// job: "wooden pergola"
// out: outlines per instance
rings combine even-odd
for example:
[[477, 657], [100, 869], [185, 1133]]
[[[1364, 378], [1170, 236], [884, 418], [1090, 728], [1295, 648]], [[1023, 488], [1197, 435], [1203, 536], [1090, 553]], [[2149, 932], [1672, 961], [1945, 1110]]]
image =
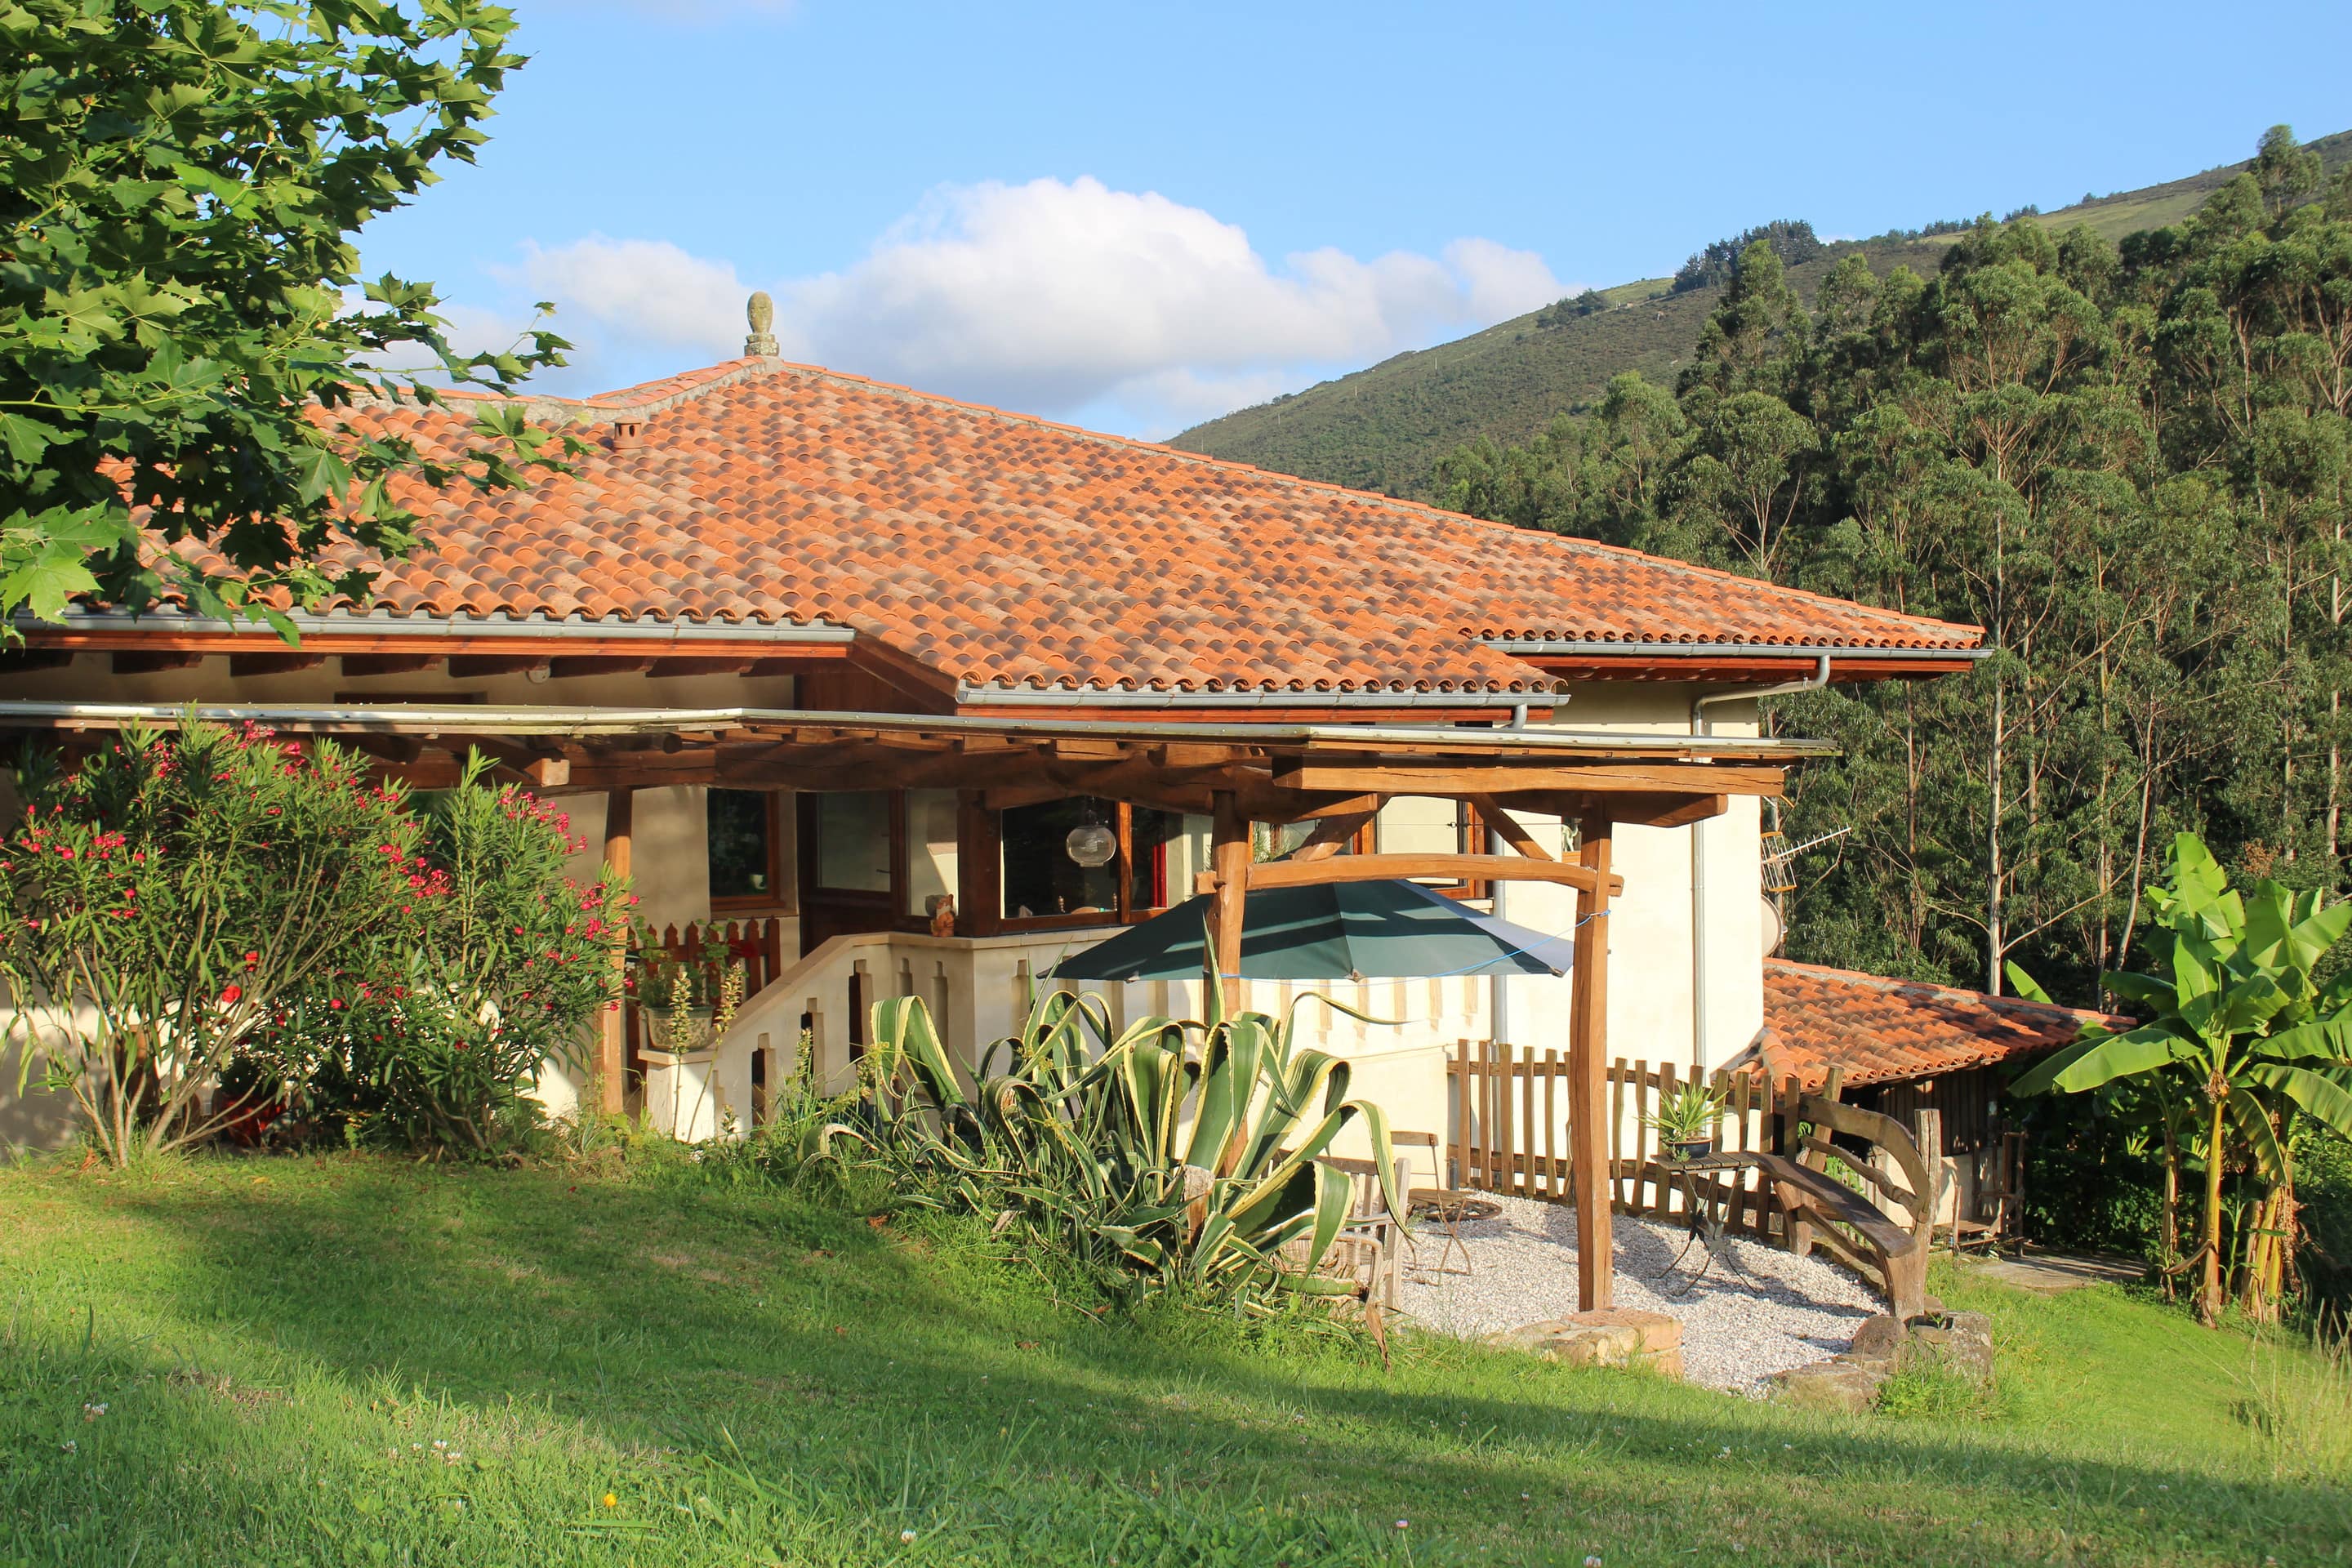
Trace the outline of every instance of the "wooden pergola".
[[[606, 798], [606, 859], [629, 869], [635, 789], [673, 785], [803, 791], [954, 789], [960, 795], [959, 934], [985, 935], [1000, 901], [996, 812], [1080, 795], [1211, 817], [1211, 859], [1195, 889], [1213, 895], [1215, 948], [1228, 1005], [1236, 1005], [1243, 900], [1248, 889], [1399, 878], [1545, 881], [1575, 889], [1577, 922], [1570, 1026], [1570, 1180], [1578, 1214], [1580, 1304], [1587, 1310], [1611, 1305], [1606, 920], [1623, 882], [1611, 866], [1617, 826], [1682, 826], [1723, 813], [1733, 795], [1778, 796], [1787, 765], [1826, 746], [1798, 741], [1465, 724], [1228, 721], [1161, 712], [1134, 719], [949, 715], [754, 709], [596, 709], [233, 704], [199, 706], [200, 717], [333, 739], [369, 753], [380, 773], [424, 788], [449, 786], [473, 748], [496, 759], [501, 772], [551, 795], [598, 793]], [[1389, 799], [1402, 795], [1462, 801], [1510, 854], [1341, 854]], [[0, 730], [46, 737], [69, 752], [128, 723], [173, 724], [184, 710], [164, 705], [0, 700]], [[1580, 828], [1574, 859], [1554, 855], [1514, 820], [1513, 811], [1557, 816]], [[1305, 842], [1280, 860], [1255, 861], [1251, 824], [1315, 824]]]

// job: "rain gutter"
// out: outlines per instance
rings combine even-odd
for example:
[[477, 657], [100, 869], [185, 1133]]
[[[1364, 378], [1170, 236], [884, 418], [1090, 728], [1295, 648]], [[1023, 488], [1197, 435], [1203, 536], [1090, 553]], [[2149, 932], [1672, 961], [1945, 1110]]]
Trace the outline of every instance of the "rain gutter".
[[1569, 701], [1566, 693], [1530, 694], [1525, 691], [1318, 690], [1175, 691], [1005, 688], [960, 683], [955, 696], [960, 706], [1166, 710], [1174, 706], [1188, 709], [1423, 709], [1516, 710], [1522, 718], [1531, 702], [1558, 708]]
[[1853, 646], [1738, 642], [1676, 643], [1591, 639], [1537, 639], [1486, 638], [1483, 646], [1502, 653], [1526, 657], [1599, 657], [1670, 658], [1833, 658], [1840, 662], [1949, 660], [1974, 662], [1990, 657], [1994, 650], [1989, 647]]
[[[1062, 736], [1145, 741], [1208, 739], [1276, 745], [1328, 742], [1374, 752], [1383, 745], [1451, 741], [1522, 753], [1686, 753], [1693, 748], [1688, 735], [1540, 728], [1467, 727], [1438, 723], [1389, 724], [1108, 720], [1041, 721], [1013, 716], [934, 715], [757, 708], [624, 708], [581, 706], [250, 704], [198, 702], [194, 709], [201, 720], [233, 722], [246, 721], [288, 728], [329, 726], [361, 731], [436, 731], [444, 733], [610, 735], [716, 731], [766, 724], [1013, 737]], [[0, 727], [12, 721], [106, 727], [128, 721], [171, 724], [189, 709], [184, 702], [100, 702], [57, 700], [0, 700]], [[1710, 754], [1781, 759], [1834, 753], [1831, 742], [1795, 738], [1719, 737], [1708, 741]]]
[[[373, 634], [404, 637], [580, 639], [584, 633], [600, 640], [660, 643], [757, 643], [844, 645], [856, 641], [856, 632], [849, 627], [787, 623], [656, 623], [597, 620], [577, 616], [560, 620], [485, 616], [415, 616], [373, 611], [366, 614], [291, 614], [288, 617], [302, 635]], [[62, 621], [47, 621], [19, 614], [13, 621], [19, 631], [109, 632], [137, 631], [165, 635], [250, 636], [257, 641], [281, 642], [276, 630], [261, 623], [164, 613], [138, 616], [104, 612], [71, 614]]]

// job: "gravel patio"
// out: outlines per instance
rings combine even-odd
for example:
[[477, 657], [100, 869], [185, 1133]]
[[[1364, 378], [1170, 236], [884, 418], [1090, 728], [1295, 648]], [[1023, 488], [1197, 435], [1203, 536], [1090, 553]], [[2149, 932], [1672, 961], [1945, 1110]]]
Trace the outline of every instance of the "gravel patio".
[[[1771, 1374], [1844, 1352], [1862, 1320], [1885, 1310], [1877, 1296], [1853, 1275], [1819, 1257], [1804, 1259], [1751, 1238], [1732, 1237], [1727, 1244], [1738, 1272], [1720, 1259], [1687, 1294], [1676, 1294], [1705, 1259], [1696, 1245], [1672, 1279], [1662, 1279], [1687, 1239], [1682, 1225], [1619, 1215], [1613, 1222], [1616, 1306], [1666, 1313], [1681, 1321], [1686, 1374], [1693, 1383], [1729, 1391], [1759, 1395]], [[1573, 1208], [1524, 1198], [1495, 1196], [1502, 1214], [1457, 1226], [1470, 1258], [1470, 1274], [1437, 1271], [1446, 1238], [1432, 1225], [1416, 1223], [1398, 1307], [1427, 1330], [1469, 1338], [1577, 1311], [1577, 1253]], [[1453, 1270], [1462, 1268], [1462, 1251], [1454, 1248], [1445, 1261]]]

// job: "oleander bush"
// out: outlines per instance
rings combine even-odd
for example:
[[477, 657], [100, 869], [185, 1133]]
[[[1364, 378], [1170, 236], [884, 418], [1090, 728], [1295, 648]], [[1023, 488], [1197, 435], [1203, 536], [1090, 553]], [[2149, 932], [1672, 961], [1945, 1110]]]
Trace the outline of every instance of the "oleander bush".
[[487, 784], [488, 761], [476, 755], [457, 786], [416, 808], [401, 784], [376, 782], [358, 756], [326, 742], [298, 745], [257, 726], [227, 729], [187, 716], [171, 731], [136, 728], [69, 768], [54, 753], [28, 753], [16, 775], [26, 814], [0, 852], [0, 981], [8, 990], [10, 1032], [30, 1043], [21, 1072], [73, 1099], [92, 1149], [115, 1165], [226, 1133], [245, 1142], [321, 1131], [426, 1149], [481, 1152], [512, 1144], [537, 1119], [527, 1093], [548, 1062], [574, 1066], [592, 1015], [618, 997], [613, 946], [625, 889], [608, 879], [583, 889], [564, 875], [565, 858], [580, 847], [561, 814], [520, 790]]
[[311, 1128], [338, 1127], [348, 1140], [471, 1155], [499, 1152], [525, 1142], [541, 1121], [532, 1089], [550, 1068], [580, 1073], [595, 1015], [621, 999], [614, 948], [625, 931], [626, 885], [609, 875], [585, 887], [566, 875], [566, 859], [583, 847], [562, 812], [516, 786], [486, 783], [491, 762], [476, 752], [457, 787], [425, 800], [415, 850], [394, 863], [401, 885], [396, 918], [320, 984], [289, 991], [248, 1050]]
[[374, 784], [352, 754], [324, 742], [309, 747], [278, 741], [267, 729], [200, 723], [191, 717], [171, 731], [135, 727], [68, 769], [54, 752], [28, 752], [16, 775], [26, 814], [0, 847], [0, 978], [9, 995], [8, 1028], [33, 1047], [21, 1054], [20, 1082], [37, 1064], [47, 1087], [72, 1097], [92, 1148], [113, 1165], [182, 1146], [264, 1114], [274, 1089], [248, 1073], [226, 1073], [230, 1092], [206, 1102], [216, 1081], [286, 1004], [388, 935], [402, 909], [402, 868], [414, 857], [421, 832], [400, 785]]

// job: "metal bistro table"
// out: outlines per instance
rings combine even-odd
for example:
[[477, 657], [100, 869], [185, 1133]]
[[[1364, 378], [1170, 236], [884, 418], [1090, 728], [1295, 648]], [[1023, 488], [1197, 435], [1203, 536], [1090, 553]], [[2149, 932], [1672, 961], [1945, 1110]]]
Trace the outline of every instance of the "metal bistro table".
[[[1407, 1194], [1409, 1215], [1434, 1220], [1444, 1238], [1433, 1273], [1458, 1272], [1465, 1276], [1472, 1272], [1467, 1246], [1458, 1228], [1462, 1224], [1497, 1217], [1502, 1214], [1501, 1205], [1487, 1197], [1473, 1193], [1451, 1189], [1414, 1187]], [[1446, 1268], [1446, 1259], [1458, 1248], [1464, 1260], [1459, 1271]]]
[[1687, 1160], [1660, 1162], [1674, 1173], [1675, 1184], [1684, 1195], [1689, 1225], [1685, 1242], [1672, 1262], [1653, 1279], [1664, 1282], [1681, 1269], [1694, 1245], [1703, 1246], [1705, 1255], [1699, 1268], [1678, 1288], [1666, 1291], [1672, 1297], [1688, 1296], [1719, 1260], [1753, 1290], [1758, 1283], [1733, 1253], [1727, 1232], [1732, 1186], [1697, 1178], [1704, 1173], [1762, 1168], [1763, 1159], [1754, 1152], [1717, 1152]]

